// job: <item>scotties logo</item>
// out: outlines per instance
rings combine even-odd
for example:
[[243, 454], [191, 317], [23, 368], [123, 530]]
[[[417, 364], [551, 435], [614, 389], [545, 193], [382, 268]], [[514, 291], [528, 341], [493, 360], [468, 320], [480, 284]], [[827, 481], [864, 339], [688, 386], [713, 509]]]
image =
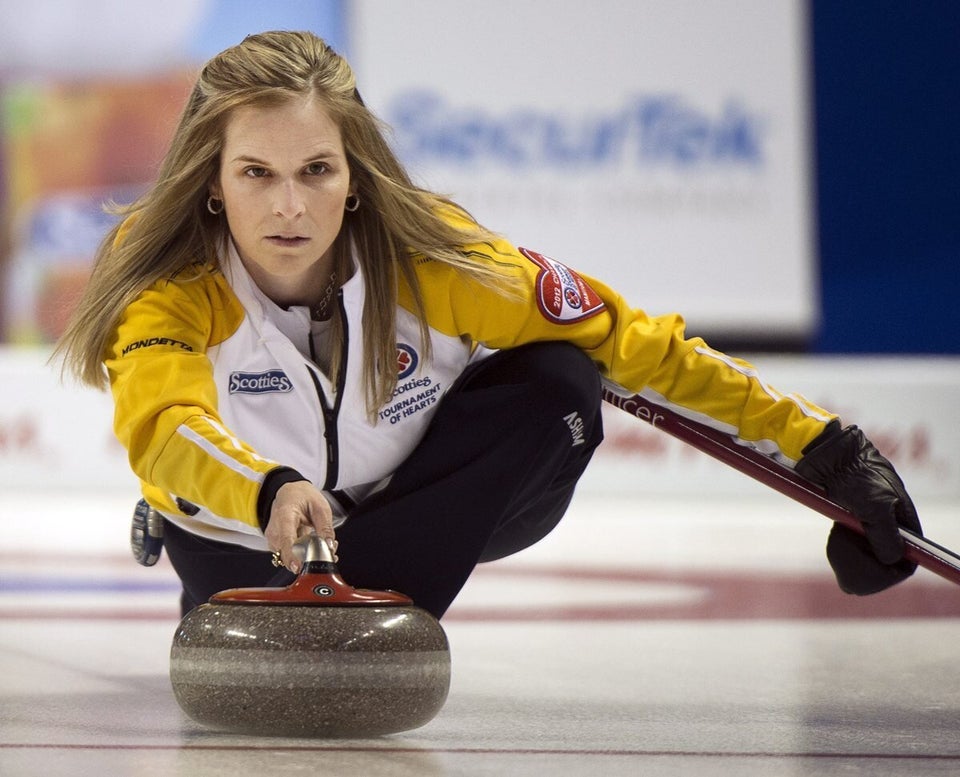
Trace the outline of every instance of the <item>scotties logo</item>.
[[281, 369], [262, 372], [234, 372], [230, 374], [229, 383], [229, 394], [237, 394], [286, 393], [292, 391], [293, 387], [291, 381]]
[[402, 343], [397, 343], [397, 359], [398, 379], [402, 380], [411, 375], [417, 368], [419, 359], [416, 351], [409, 345]]

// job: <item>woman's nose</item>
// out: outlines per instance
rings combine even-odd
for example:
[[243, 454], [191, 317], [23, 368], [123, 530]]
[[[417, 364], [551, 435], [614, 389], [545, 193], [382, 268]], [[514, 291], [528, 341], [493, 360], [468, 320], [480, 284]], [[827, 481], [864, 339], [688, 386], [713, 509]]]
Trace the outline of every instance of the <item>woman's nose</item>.
[[294, 218], [302, 214], [305, 208], [304, 200], [295, 182], [287, 181], [279, 184], [275, 189], [273, 209], [275, 214], [282, 217], [290, 219]]

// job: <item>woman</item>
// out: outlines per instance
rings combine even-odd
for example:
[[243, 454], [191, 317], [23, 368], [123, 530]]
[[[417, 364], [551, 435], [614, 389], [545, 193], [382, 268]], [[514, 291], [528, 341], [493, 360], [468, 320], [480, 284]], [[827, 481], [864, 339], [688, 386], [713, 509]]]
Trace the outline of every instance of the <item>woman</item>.
[[359, 96], [348, 64], [312, 34], [279, 32], [251, 36], [208, 62], [197, 80], [153, 189], [120, 212], [127, 217], [102, 243], [88, 288], [59, 346], [70, 369], [89, 385], [111, 385], [116, 405], [115, 427], [150, 506], [163, 516], [164, 546], [183, 584], [184, 612], [226, 587], [288, 584], [298, 566], [291, 545], [304, 531], [315, 531], [338, 552], [343, 576], [356, 586], [398, 589], [440, 618], [478, 562], [508, 555], [539, 540], [558, 523], [601, 435], [600, 378], [629, 392], [644, 391], [767, 452], [821, 485], [863, 519], [869, 540], [835, 526], [827, 552], [842, 588], [864, 594], [890, 586], [914, 571], [903, 558], [897, 520], [919, 532], [917, 515], [895, 471], [854, 426], [843, 430], [834, 415], [794, 395], [785, 396], [764, 385], [752, 367], [711, 350], [699, 338], [686, 339], [680, 316], [647, 317], [603, 284], [486, 230], [452, 202], [413, 185]]

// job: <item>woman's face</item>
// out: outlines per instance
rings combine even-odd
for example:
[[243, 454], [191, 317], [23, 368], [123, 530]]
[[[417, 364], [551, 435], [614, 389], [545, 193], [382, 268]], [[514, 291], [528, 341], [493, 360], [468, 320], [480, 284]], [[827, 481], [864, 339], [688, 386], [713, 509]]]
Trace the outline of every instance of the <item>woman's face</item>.
[[279, 305], [313, 304], [327, 285], [332, 268], [332, 245], [342, 226], [346, 198], [350, 192], [350, 174], [339, 128], [319, 101], [311, 97], [291, 100], [275, 106], [249, 106], [236, 109], [228, 120], [217, 182], [211, 188], [211, 195], [223, 200], [230, 232], [244, 266], [261, 289]]

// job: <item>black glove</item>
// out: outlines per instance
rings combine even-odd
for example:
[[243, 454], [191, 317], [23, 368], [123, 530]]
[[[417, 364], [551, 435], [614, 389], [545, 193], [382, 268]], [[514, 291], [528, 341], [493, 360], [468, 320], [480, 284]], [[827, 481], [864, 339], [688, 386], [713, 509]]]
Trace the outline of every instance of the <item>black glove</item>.
[[903, 558], [904, 548], [897, 526], [902, 526], [921, 536], [922, 530], [916, 510], [900, 478], [890, 463], [855, 425], [841, 430], [840, 423], [834, 420], [820, 436], [804, 449], [803, 456], [796, 466], [796, 472], [806, 479], [824, 488], [828, 497], [855, 515], [862, 522], [866, 537], [838, 523], [834, 524], [827, 543], [827, 556], [841, 589], [848, 593], [863, 595], [879, 592], [909, 577], [916, 570], [916, 564]]

